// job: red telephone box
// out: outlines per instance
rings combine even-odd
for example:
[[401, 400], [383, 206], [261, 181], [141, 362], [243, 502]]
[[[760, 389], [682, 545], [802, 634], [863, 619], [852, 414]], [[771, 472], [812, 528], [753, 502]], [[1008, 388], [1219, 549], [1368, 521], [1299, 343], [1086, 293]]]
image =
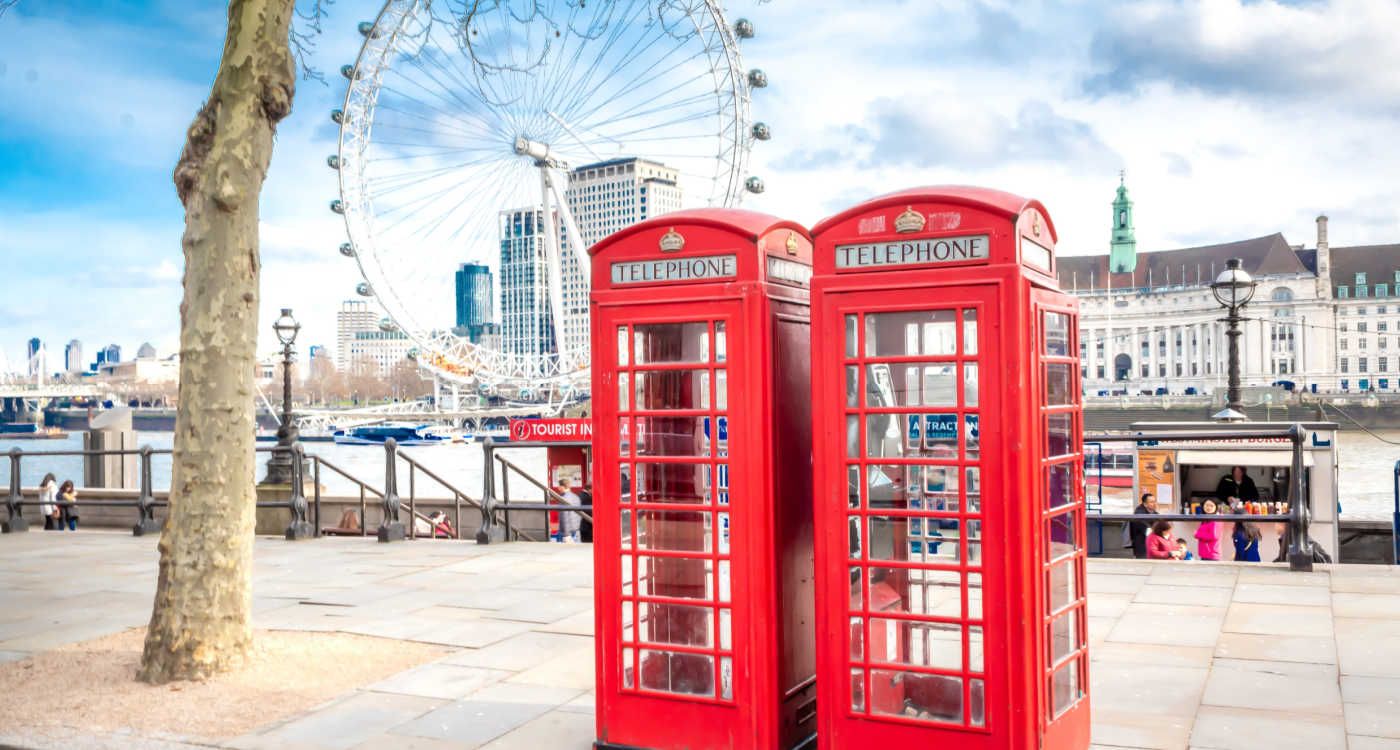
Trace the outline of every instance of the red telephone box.
[[811, 475], [809, 321], [810, 239], [802, 226], [745, 210], [711, 209], [673, 213], [619, 231], [591, 248], [597, 681], [597, 747], [666, 749], [793, 748], [815, 732]]
[[995, 190], [951, 187], [908, 190], [868, 201], [821, 222], [814, 228], [813, 375], [820, 747], [1069, 748], [1086, 748], [1089, 740], [1081, 413], [1076, 300], [1060, 291], [1055, 279], [1055, 231], [1042, 204]]

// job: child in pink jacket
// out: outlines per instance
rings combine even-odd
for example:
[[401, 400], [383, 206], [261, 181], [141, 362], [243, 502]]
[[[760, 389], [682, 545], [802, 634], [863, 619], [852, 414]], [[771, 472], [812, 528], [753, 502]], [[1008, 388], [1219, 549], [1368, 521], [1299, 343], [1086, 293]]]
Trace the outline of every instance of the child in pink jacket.
[[[1216, 561], [1221, 560], [1221, 523], [1217, 521], [1203, 521], [1199, 526], [1194, 535], [1198, 542], [1198, 556], [1201, 560]], [[1218, 513], [1217, 503], [1212, 499], [1208, 499], [1203, 503], [1202, 514], [1207, 515], [1214, 515]]]

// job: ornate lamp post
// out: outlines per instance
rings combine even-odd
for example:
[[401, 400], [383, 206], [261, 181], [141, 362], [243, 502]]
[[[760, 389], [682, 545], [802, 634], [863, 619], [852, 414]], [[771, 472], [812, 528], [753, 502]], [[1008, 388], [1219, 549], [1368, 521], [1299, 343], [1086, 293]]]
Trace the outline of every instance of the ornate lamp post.
[[1228, 348], [1228, 367], [1227, 404], [1225, 409], [1214, 415], [1214, 419], [1225, 421], [1241, 421], [1247, 418], [1243, 412], [1241, 388], [1239, 337], [1240, 310], [1247, 304], [1255, 293], [1256, 283], [1241, 267], [1241, 260], [1236, 258], [1227, 260], [1227, 268], [1219, 274], [1211, 288], [1216, 299], [1227, 311], [1227, 317], [1222, 320], [1227, 324]]
[[292, 448], [297, 443], [298, 433], [292, 417], [291, 394], [291, 370], [293, 347], [300, 325], [291, 315], [291, 309], [283, 308], [280, 317], [273, 323], [273, 328], [283, 346], [283, 398], [282, 413], [277, 434], [278, 439], [277, 448], [267, 465], [267, 474], [264, 481], [268, 484], [293, 484], [292, 470], [294, 461]]

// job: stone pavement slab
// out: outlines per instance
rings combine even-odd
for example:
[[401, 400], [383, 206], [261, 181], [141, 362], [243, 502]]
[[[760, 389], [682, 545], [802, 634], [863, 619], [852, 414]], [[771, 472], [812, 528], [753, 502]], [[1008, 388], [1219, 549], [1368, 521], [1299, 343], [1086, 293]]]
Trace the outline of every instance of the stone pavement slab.
[[[233, 748], [449, 750], [590, 747], [594, 729], [594, 656], [590, 545], [508, 544], [479, 547], [470, 543], [418, 541], [384, 546], [371, 539], [327, 539], [295, 544], [260, 538], [255, 547], [255, 621], [260, 627], [350, 632], [446, 644], [455, 650], [438, 660], [346, 694], [289, 721], [216, 744]], [[1400, 571], [1378, 566], [1321, 566], [1313, 573], [1294, 575], [1280, 566], [1091, 560], [1087, 584], [1093, 740], [1095, 748], [1326, 750], [1400, 750]], [[34, 534], [0, 538], [0, 661], [23, 659], [30, 652], [144, 624], [155, 581], [155, 539], [94, 532], [47, 539]], [[178, 739], [117, 736], [85, 739], [78, 733], [51, 747], [185, 748]], [[42, 571], [73, 566], [95, 572], [74, 588], [54, 589]]]

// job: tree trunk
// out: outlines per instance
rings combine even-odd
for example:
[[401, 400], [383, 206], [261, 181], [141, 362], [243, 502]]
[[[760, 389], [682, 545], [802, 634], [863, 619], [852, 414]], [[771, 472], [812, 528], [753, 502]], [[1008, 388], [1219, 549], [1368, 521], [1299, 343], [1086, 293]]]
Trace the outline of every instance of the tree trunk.
[[186, 211], [184, 295], [181, 312], [179, 400], [176, 421], [169, 515], [161, 540], [158, 586], [138, 677], [152, 683], [204, 678], [241, 663], [250, 645], [252, 548], [255, 516], [254, 383], [259, 291], [259, 196], [272, 153], [276, 124], [290, 112], [295, 80], [288, 33], [295, 0], [230, 0], [228, 30], [220, 66], [210, 96], [191, 125], [173, 180]]

